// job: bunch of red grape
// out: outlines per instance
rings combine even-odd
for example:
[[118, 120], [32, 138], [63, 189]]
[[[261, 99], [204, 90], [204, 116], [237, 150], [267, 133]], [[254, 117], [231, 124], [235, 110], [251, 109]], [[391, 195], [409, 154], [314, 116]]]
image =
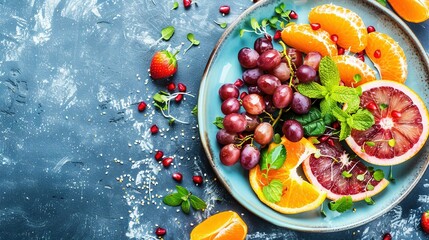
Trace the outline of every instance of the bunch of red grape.
[[[319, 52], [311, 52], [305, 55], [293, 48], [288, 48], [285, 52], [274, 49], [271, 36], [264, 36], [256, 39], [253, 48], [244, 47], [238, 51], [238, 61], [243, 69], [242, 78], [233, 83], [223, 84], [219, 89], [219, 95], [222, 100], [221, 111], [225, 115], [223, 119], [223, 128], [219, 130], [216, 136], [218, 143], [222, 145], [220, 153], [220, 159], [223, 164], [229, 166], [240, 161], [242, 167], [248, 170], [256, 166], [259, 162], [261, 155], [260, 148], [272, 142], [276, 132], [285, 136], [289, 141], [298, 142], [305, 134], [302, 126], [297, 120], [284, 118], [281, 114], [291, 111], [295, 114], [301, 115], [309, 112], [312, 104], [311, 99], [301, 94], [294, 88], [294, 84], [305, 83], [313, 81], [319, 81], [318, 72], [319, 63], [322, 57]], [[239, 88], [243, 88], [247, 85], [247, 91], [240, 92]], [[281, 124], [281, 128], [276, 128], [276, 124]]]

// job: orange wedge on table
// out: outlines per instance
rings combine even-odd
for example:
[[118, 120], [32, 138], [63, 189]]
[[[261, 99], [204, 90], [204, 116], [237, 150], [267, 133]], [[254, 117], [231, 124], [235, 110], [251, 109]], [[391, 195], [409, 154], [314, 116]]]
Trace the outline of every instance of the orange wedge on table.
[[321, 28], [328, 32], [331, 35], [337, 35], [338, 39], [337, 44], [347, 50], [348, 49], [352, 52], [360, 52], [366, 47], [367, 41], [367, 29], [361, 17], [354, 12], [346, 8], [331, 4], [325, 4], [312, 8], [308, 16], [310, 23], [316, 23], [320, 24]]
[[376, 75], [375, 71], [364, 62], [357, 58], [353, 56], [347, 55], [339, 55], [337, 56], [333, 56], [332, 59], [336, 64], [338, 68], [342, 82], [347, 86], [351, 87], [355, 87], [359, 86], [364, 83], [375, 80], [376, 79]]
[[333, 56], [338, 54], [337, 45], [330, 39], [330, 34], [322, 29], [313, 30], [309, 24], [289, 24], [282, 30], [281, 37], [283, 42], [289, 46], [295, 48], [300, 51], [306, 53], [311, 51], [315, 51], [319, 52], [323, 56], [327, 56], [325, 55]]
[[209, 217], [199, 224], [191, 231], [190, 238], [192, 240], [245, 240], [247, 233], [247, 225], [237, 213], [232, 211], [225, 211], [216, 214]]
[[389, 3], [396, 13], [401, 17], [407, 21], [412, 22], [419, 23], [425, 21], [429, 19], [429, 0], [388, 0]]
[[367, 55], [371, 60], [380, 73], [380, 79], [387, 79], [399, 82], [404, 83], [407, 77], [408, 72], [407, 69], [407, 63], [405, 54], [399, 43], [395, 41], [392, 37], [384, 33], [378, 32], [373, 32], [368, 34], [368, 41], [367, 46], [365, 50]]
[[[312, 210], [320, 206], [326, 198], [326, 193], [321, 191], [298, 175], [297, 169], [304, 160], [310, 157], [311, 154], [315, 153], [316, 149], [312, 143], [303, 137], [299, 142], [290, 142], [283, 136], [281, 143], [285, 146], [287, 153], [286, 159], [282, 167], [276, 170], [272, 169], [266, 174], [265, 169], [263, 173], [258, 165], [249, 171], [249, 177], [250, 185], [258, 197], [262, 202], [278, 212], [286, 214], [294, 214]], [[280, 201], [274, 202], [267, 200], [263, 193], [263, 187], [267, 185], [274, 179], [282, 181], [282, 193]], [[269, 151], [279, 144], [272, 143], [267, 151]]]

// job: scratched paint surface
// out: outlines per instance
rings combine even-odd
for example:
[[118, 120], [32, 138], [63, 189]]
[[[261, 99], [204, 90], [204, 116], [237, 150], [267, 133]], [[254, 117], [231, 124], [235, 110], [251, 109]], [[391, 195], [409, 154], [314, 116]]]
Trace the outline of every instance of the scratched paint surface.
[[[232, 13], [224, 18], [218, 12], [219, 2], [203, 0], [188, 10], [171, 10], [173, 1], [127, 0], [0, 0], [0, 239], [155, 239], [154, 230], [158, 225], [167, 229], [166, 239], [186, 239], [193, 226], [214, 212], [231, 209], [240, 213], [249, 227], [248, 239], [380, 239], [387, 231], [396, 239], [426, 239], [419, 227], [420, 212], [429, 208], [428, 177], [427, 173], [405, 201], [378, 219], [361, 227], [338, 233], [320, 234], [296, 232], [274, 226], [261, 220], [240, 206], [216, 180], [200, 145], [196, 118], [190, 113], [195, 104], [200, 80], [211, 51], [223, 31], [213, 21], [230, 22], [253, 3], [247, 0], [230, 2]], [[151, 96], [165, 87], [165, 82], [156, 83], [149, 79], [147, 72], [150, 56], [158, 49], [182, 50], [189, 45], [185, 35], [191, 31], [202, 44], [191, 49], [184, 55], [179, 53], [179, 71], [174, 81], [186, 83], [190, 93], [181, 104], [174, 105], [172, 113], [189, 124], [169, 125], [167, 120], [150, 104], [144, 113], [138, 113], [136, 105], [141, 101], [151, 102]], [[207, 201], [209, 206], [205, 212], [194, 212], [188, 215], [162, 204], [161, 198], [173, 190], [176, 184], [171, 178], [171, 172], [180, 171], [185, 176], [182, 185]], [[157, 149], [176, 159], [172, 167], [165, 169], [152, 157]], [[161, 28], [173, 24], [177, 31], [170, 41], [159, 41]], [[206, 179], [202, 186], [194, 186], [190, 176], [200, 174]], [[148, 128], [155, 123], [162, 129], [158, 135], [151, 135]], [[429, 25], [411, 25], [414, 30], [420, 31], [421, 40], [427, 32], [421, 30]], [[429, 51], [429, 41], [425, 39], [424, 46]]]

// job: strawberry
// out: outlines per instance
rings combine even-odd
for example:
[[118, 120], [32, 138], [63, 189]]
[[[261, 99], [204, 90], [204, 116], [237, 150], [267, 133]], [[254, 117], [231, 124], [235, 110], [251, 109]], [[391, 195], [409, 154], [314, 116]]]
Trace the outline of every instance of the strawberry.
[[164, 50], [156, 52], [152, 58], [150, 66], [150, 76], [155, 80], [167, 78], [174, 75], [176, 73], [177, 69], [177, 61], [175, 55], [176, 57], [177, 52], [173, 54], [166, 50]]
[[421, 226], [424, 232], [429, 233], [429, 211], [426, 211], [425, 213], [424, 211], [421, 217]]

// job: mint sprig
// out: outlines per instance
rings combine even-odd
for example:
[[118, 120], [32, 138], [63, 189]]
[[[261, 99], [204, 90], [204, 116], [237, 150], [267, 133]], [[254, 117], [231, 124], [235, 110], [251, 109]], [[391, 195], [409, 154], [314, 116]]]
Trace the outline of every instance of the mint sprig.
[[[260, 167], [261, 171], [266, 171], [261, 175], [267, 179], [268, 174], [271, 169], [278, 169], [282, 167], [286, 159], [287, 151], [283, 144], [279, 144], [279, 145], [268, 151], [268, 149], [266, 148], [262, 150], [261, 157]], [[283, 183], [278, 179], [273, 179], [269, 184], [263, 187], [262, 191], [265, 198], [269, 201], [275, 203], [280, 201], [282, 195], [283, 189]]]
[[280, 201], [281, 199], [283, 189], [283, 185], [281, 181], [277, 179], [273, 179], [269, 184], [263, 187], [262, 191], [265, 198], [269, 201], [275, 203]]
[[176, 192], [173, 193], [168, 195], [163, 198], [163, 203], [169, 206], [181, 206], [181, 210], [185, 213], [189, 215], [191, 207], [196, 210], [204, 210], [207, 206], [207, 204], [200, 198], [194, 195], [185, 188], [178, 185], [176, 187]]

